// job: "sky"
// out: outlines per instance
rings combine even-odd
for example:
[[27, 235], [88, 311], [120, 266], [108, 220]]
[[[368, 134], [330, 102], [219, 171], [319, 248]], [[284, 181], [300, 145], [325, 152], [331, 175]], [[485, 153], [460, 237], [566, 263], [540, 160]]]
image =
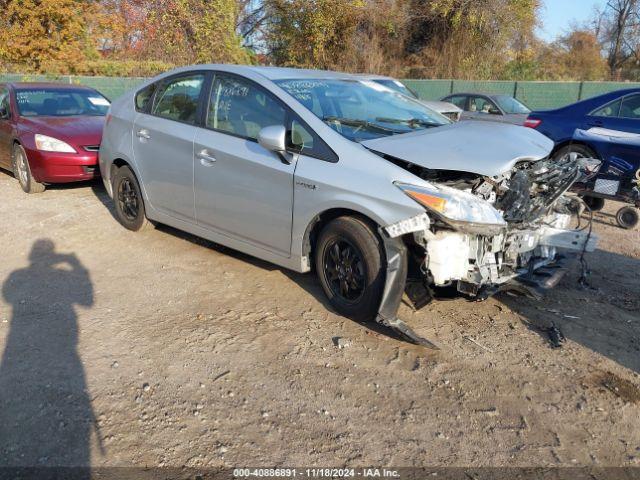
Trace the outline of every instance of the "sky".
[[607, 4], [607, 0], [543, 0], [543, 5], [541, 11], [542, 19], [542, 24], [538, 30], [538, 34], [543, 40], [551, 41], [564, 33], [572, 23], [581, 23], [588, 20], [591, 16], [595, 7], [602, 7]]

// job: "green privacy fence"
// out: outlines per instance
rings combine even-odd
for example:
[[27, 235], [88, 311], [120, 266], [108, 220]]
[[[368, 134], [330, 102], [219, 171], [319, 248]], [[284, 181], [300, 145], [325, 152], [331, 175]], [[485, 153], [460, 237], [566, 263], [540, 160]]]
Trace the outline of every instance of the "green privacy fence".
[[452, 93], [463, 92], [478, 92], [513, 95], [533, 109], [548, 109], [557, 108], [584, 99], [619, 89], [632, 88], [640, 88], [640, 83], [604, 82], [559, 82], [525, 81], [518, 82], [510, 81], [474, 81], [452, 80], [410, 80], [404, 80], [405, 84], [415, 91], [420, 97], [426, 100], [436, 100]]
[[[422, 98], [426, 100], [436, 100], [452, 93], [465, 92], [499, 93], [513, 95], [533, 109], [546, 109], [555, 108], [604, 93], [625, 88], [640, 87], [640, 83], [594, 82], [584, 82], [488, 81], [440, 80], [420, 80], [412, 79], [403, 81]], [[137, 87], [145, 78], [119, 77], [70, 76], [27, 75], [19, 74], [0, 74], [0, 82], [17, 81], [53, 81], [71, 84], [81, 84], [95, 88], [109, 98], [113, 100], [127, 91]]]

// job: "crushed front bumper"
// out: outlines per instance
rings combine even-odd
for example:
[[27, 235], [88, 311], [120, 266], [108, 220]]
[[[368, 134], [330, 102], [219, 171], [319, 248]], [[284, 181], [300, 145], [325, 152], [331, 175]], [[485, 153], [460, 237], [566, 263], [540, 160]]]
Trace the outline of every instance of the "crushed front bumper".
[[566, 229], [571, 219], [569, 215], [554, 214], [544, 219], [542, 226], [535, 229], [510, 229], [497, 235], [470, 234], [451, 230], [443, 230], [433, 233], [429, 228], [429, 221], [421, 216], [381, 230], [387, 261], [386, 283], [376, 321], [381, 324], [392, 329], [410, 342], [432, 348], [437, 348], [434, 344], [415, 333], [410, 327], [396, 316], [407, 283], [408, 261], [407, 247], [401, 237], [411, 233], [416, 243], [424, 248], [425, 256], [421, 269], [424, 275], [425, 288], [456, 286], [460, 293], [478, 300], [483, 300], [501, 291], [510, 290], [537, 298], [541, 297], [544, 291], [557, 285], [568, 270], [569, 265], [577, 253], [592, 252], [597, 246], [597, 237], [590, 232]]

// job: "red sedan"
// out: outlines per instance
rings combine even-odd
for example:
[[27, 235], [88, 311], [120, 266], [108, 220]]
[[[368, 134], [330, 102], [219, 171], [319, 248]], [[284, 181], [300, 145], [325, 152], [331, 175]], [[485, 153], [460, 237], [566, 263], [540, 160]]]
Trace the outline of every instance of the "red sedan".
[[26, 193], [44, 192], [45, 184], [64, 183], [88, 180], [99, 176], [98, 154], [105, 117], [110, 105], [109, 101], [97, 91], [87, 87], [52, 83], [10, 83], [0, 85], [0, 167], [12, 171]]

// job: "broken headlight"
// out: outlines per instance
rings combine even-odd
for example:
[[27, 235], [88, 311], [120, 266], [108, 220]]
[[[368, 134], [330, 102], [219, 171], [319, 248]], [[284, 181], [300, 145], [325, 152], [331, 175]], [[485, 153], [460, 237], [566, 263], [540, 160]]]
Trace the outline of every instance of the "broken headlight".
[[[462, 230], [470, 231], [492, 227], [497, 230], [505, 227], [506, 223], [500, 212], [487, 202], [467, 192], [440, 185], [418, 186], [399, 183], [395, 183], [404, 193], [423, 206], [430, 212], [436, 214], [445, 222]], [[473, 228], [475, 226], [480, 228]]]

